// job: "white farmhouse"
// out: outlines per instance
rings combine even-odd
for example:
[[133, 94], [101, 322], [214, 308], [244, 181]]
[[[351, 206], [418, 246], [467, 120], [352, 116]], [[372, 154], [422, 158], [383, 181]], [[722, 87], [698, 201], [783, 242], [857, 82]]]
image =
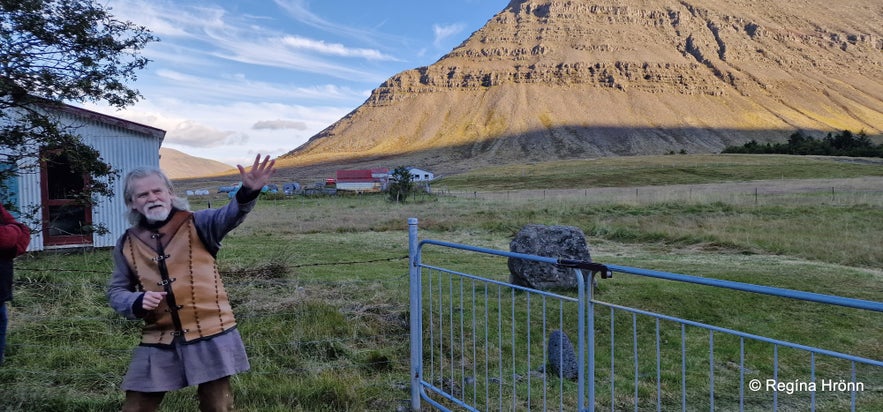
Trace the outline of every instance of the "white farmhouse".
[[407, 169], [411, 176], [413, 182], [426, 182], [434, 180], [434, 173], [413, 167], [408, 167]]
[[[112, 247], [117, 239], [129, 226], [125, 216], [126, 207], [123, 197], [123, 177], [135, 167], [144, 166], [159, 167], [159, 149], [165, 135], [164, 130], [132, 122], [69, 105], [53, 108], [63, 124], [76, 128], [84, 143], [97, 150], [104, 162], [109, 164], [120, 173], [114, 184], [114, 198], [98, 198], [98, 203], [92, 207], [77, 205], [65, 195], [70, 188], [83, 187], [84, 177], [71, 174], [66, 166], [55, 162], [51, 164], [43, 163], [38, 173], [21, 173], [9, 184], [11, 193], [7, 193], [5, 197], [12, 200], [23, 211], [38, 205], [41, 212], [42, 227], [33, 231], [29, 251], [75, 247]], [[98, 235], [82, 228], [100, 225], [108, 229], [109, 233]], [[57, 153], [55, 158], [65, 161], [64, 153]]]

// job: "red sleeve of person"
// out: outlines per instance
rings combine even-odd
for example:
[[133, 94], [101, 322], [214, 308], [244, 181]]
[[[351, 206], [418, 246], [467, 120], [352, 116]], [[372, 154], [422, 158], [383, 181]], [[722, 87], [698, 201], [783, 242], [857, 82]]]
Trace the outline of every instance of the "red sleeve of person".
[[16, 221], [12, 215], [0, 204], [0, 235], [0, 258], [7, 259], [11, 259], [25, 253], [30, 241], [30, 229], [25, 225]]

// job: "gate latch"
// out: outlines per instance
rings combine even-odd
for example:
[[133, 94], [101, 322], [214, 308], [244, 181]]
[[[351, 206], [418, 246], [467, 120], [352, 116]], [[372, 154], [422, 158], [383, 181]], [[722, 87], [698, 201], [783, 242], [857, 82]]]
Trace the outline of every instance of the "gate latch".
[[586, 270], [590, 271], [593, 275], [600, 272], [602, 279], [608, 279], [613, 277], [613, 272], [605, 265], [589, 261], [569, 259], [558, 259], [558, 265]]

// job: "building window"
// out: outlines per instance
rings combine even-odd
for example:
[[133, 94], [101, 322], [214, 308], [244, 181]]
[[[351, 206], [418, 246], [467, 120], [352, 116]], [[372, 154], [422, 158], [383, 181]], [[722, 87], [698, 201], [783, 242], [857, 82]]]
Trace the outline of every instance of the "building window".
[[81, 201], [80, 197], [89, 178], [82, 174], [73, 172], [70, 159], [60, 150], [44, 151], [41, 167], [42, 217], [43, 223], [44, 245], [48, 246], [61, 245], [92, 244], [92, 211], [90, 206]]

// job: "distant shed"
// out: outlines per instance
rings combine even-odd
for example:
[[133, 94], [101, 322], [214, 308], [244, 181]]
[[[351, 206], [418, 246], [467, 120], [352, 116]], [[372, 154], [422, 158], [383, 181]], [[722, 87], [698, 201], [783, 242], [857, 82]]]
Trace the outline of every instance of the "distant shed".
[[[50, 108], [64, 125], [75, 127], [84, 142], [99, 152], [102, 159], [121, 173], [113, 186], [114, 198], [99, 198], [97, 204], [92, 207], [76, 206], [64, 195], [72, 188], [81, 187], [85, 183], [83, 177], [71, 175], [64, 164], [42, 164], [39, 173], [20, 173], [11, 185], [12, 193], [8, 195], [22, 211], [39, 206], [43, 226], [33, 232], [29, 251], [76, 247], [112, 247], [129, 226], [125, 216], [126, 207], [123, 197], [123, 177], [135, 167], [144, 166], [159, 167], [159, 150], [166, 132], [159, 129], [69, 105]], [[87, 227], [102, 224], [109, 232], [103, 235], [91, 233]], [[62, 153], [55, 154], [61, 162], [66, 160]]]
[[368, 192], [379, 192], [385, 189], [388, 183], [389, 175], [389, 170], [385, 168], [378, 168], [374, 169], [348, 170], [337, 170], [335, 182], [337, 191], [348, 191], [361, 193]]
[[408, 167], [407, 169], [411, 176], [412, 181], [417, 182], [426, 182], [434, 180], [435, 177], [433, 173], [425, 170], [413, 167]]

